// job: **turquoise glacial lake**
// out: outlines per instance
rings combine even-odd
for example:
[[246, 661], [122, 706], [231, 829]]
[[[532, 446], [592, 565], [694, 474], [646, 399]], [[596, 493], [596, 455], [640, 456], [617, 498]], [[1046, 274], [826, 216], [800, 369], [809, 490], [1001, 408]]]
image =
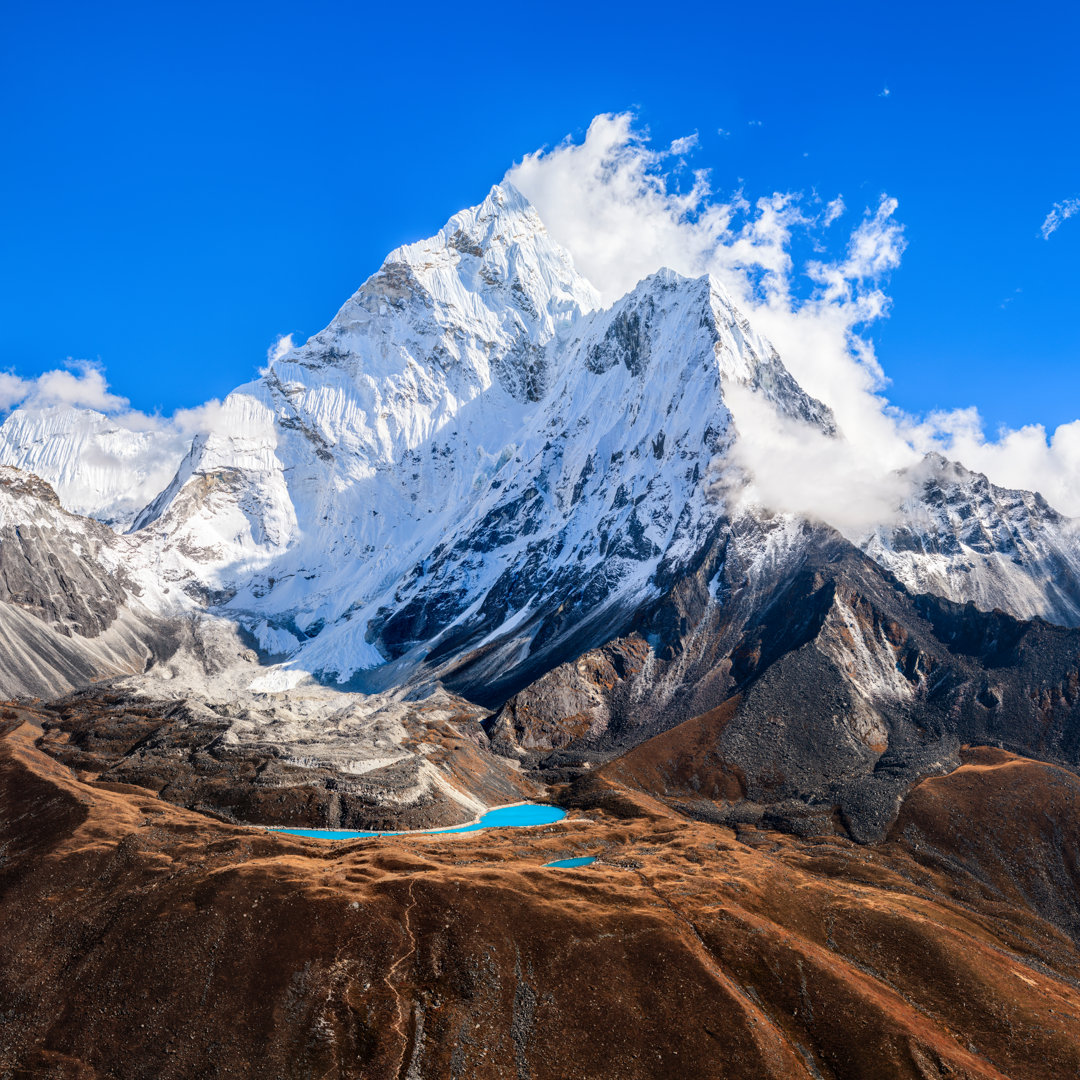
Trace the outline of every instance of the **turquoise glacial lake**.
[[476, 822], [467, 825], [443, 829], [402, 832], [377, 832], [292, 828], [275, 828], [271, 831], [306, 837], [336, 840], [406, 835], [436, 835], [473, 832], [490, 828], [523, 827], [551, 824], [561, 820], [566, 816], [566, 811], [553, 806], [541, 804], [522, 804], [494, 809], [487, 812]]
[[554, 868], [571, 868], [589, 866], [596, 862], [596, 857], [592, 856], [585, 856], [559, 860], [544, 865], [547, 867]]

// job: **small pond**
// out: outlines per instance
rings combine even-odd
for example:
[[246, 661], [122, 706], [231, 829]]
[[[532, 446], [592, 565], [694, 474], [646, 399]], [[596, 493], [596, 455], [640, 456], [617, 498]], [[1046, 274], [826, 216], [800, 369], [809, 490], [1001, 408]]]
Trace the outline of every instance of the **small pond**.
[[544, 865], [547, 867], [554, 868], [571, 868], [589, 866], [596, 862], [596, 856], [584, 856], [555, 861]]
[[406, 835], [437, 835], [478, 831], [489, 828], [522, 827], [551, 824], [561, 820], [566, 816], [566, 812], [558, 807], [542, 804], [520, 804], [497, 808], [487, 812], [477, 821], [467, 825], [442, 829], [388, 832], [376, 832], [295, 828], [273, 828], [271, 831], [306, 837], [335, 840]]

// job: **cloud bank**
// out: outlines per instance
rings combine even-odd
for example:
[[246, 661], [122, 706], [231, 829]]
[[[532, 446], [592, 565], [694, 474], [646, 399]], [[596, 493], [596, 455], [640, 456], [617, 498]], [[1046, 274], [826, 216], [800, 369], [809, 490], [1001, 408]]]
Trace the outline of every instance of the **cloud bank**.
[[[706, 170], [686, 172], [684, 156], [694, 148], [694, 135], [657, 149], [628, 113], [596, 116], [581, 143], [570, 140], [526, 156], [506, 177], [533, 202], [554, 238], [565, 246], [608, 304], [621, 296], [644, 277], [665, 266], [688, 276], [713, 275], [774, 345], [803, 388], [833, 408], [842, 437], [830, 440], [782, 421], [747, 395], [734, 395], [732, 406], [741, 435], [741, 463], [755, 476], [754, 496], [769, 508], [818, 516], [853, 537], [889, 520], [905, 494], [907, 481], [898, 473], [915, 465], [927, 451], [937, 450], [1007, 486], [1039, 490], [1061, 511], [1080, 516], [1080, 420], [1049, 435], [1037, 425], [988, 437], [974, 408], [916, 418], [891, 406], [885, 393], [888, 384], [869, 334], [874, 323], [888, 315], [887, 281], [900, 262], [905, 244], [896, 200], [885, 195], [856, 215], [844, 234], [842, 222], [851, 215], [841, 195], [827, 202], [814, 195], [781, 191], [751, 200], [741, 190], [723, 198], [713, 193]], [[792, 251], [804, 243], [834, 255], [797, 263]], [[1058, 203], [1050, 232], [1080, 208]]]
[[129, 404], [127, 399], [110, 393], [101, 367], [87, 361], [72, 361], [67, 368], [48, 371], [35, 378], [25, 379], [10, 372], [0, 372], [0, 410], [6, 410], [19, 405], [36, 406], [67, 405], [88, 408], [106, 412], [114, 412], [125, 409]]

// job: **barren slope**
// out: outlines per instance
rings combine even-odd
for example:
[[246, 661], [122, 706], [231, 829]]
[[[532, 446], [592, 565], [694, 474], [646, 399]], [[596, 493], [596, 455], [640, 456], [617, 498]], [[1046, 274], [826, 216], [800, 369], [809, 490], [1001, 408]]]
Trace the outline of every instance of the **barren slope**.
[[[1080, 955], [1067, 933], [1076, 926], [1076, 876], [1069, 867], [1043, 874], [1033, 900], [1024, 859], [1002, 859], [992, 825], [961, 836], [948, 818], [1008, 822], [1007, 850], [1021, 853], [1053, 832], [1075, 852], [1077, 776], [1017, 758], [976, 756], [957, 772], [917, 787], [888, 843], [862, 848], [836, 837], [801, 840], [763, 830], [685, 823], [657, 803], [596, 779], [565, 823], [533, 830], [336, 843], [302, 840], [220, 824], [164, 803], [143, 788], [83, 783], [34, 748], [33, 716], [20, 710], [0, 748], [0, 824], [6, 857], [0, 877], [0, 1068], [17, 1077], [531, 1077], [844, 1078], [889, 1077], [1040, 1078], [1080, 1071]], [[545, 870], [550, 859], [589, 852], [600, 860], [586, 870]]]

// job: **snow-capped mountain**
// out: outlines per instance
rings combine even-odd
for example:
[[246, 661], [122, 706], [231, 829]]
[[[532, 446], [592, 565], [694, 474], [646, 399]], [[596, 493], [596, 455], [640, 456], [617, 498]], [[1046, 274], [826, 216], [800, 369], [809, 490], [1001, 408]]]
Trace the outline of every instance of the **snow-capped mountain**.
[[117, 418], [85, 407], [57, 404], [14, 409], [0, 426], [0, 462], [35, 474], [53, 487], [66, 509], [101, 521], [121, 530], [131, 525], [137, 513], [169, 483], [190, 444], [190, 439], [163, 425], [136, 424], [137, 414]]
[[[175, 437], [133, 430], [99, 413], [61, 408], [13, 413], [0, 430], [0, 458], [54, 480], [65, 505], [122, 525], [134, 517], [124, 566], [145, 599], [165, 615], [206, 606], [250, 631], [266, 659], [285, 665], [262, 678], [266, 689], [287, 684], [304, 672], [363, 689], [386, 689], [420, 674], [446, 678], [459, 689], [491, 699], [650, 620], [656, 602], [707, 571], [710, 603], [722, 607], [725, 593], [761, 597], [801, 556], [805, 524], [745, 503], [746, 475], [729, 454], [739, 435], [739, 402], [748, 393], [786, 419], [839, 438], [829, 408], [806, 394], [715, 281], [660, 270], [607, 310], [521, 194], [503, 184], [479, 205], [455, 215], [435, 237], [393, 251], [322, 332], [272, 362], [259, 378], [228, 395], [213, 431], [197, 436], [167, 483], [160, 471], [184, 454]], [[1034, 494], [1006, 491], [944, 459], [930, 457], [908, 476], [909, 493], [894, 522], [865, 536], [859, 546], [911, 589], [1071, 625], [1080, 624], [1080, 549], [1075, 526]], [[723, 561], [736, 552], [750, 584], [744, 591]], [[782, 538], [756, 553], [744, 549], [755, 535]]]
[[902, 506], [898, 523], [877, 529], [860, 543], [864, 551], [898, 576], [911, 591], [933, 593], [960, 602], [971, 602], [985, 611], [998, 608], [1024, 620], [1037, 617], [1066, 626], [1080, 626], [1080, 523], [1058, 513], [1037, 493], [1005, 489], [993, 484], [984, 476], [933, 453], [911, 472], [911, 493]]
[[379, 678], [396, 678], [426, 658], [485, 651], [488, 663], [510, 668], [577, 635], [587, 647], [608, 639], [657, 591], [656, 570], [689, 563], [726, 511], [718, 482], [735, 430], [724, 387], [735, 382], [766, 398], [786, 416], [832, 431], [829, 410], [806, 395], [715, 282], [659, 271], [609, 310], [597, 310], [596, 295], [548, 235], [535, 211], [513, 188], [496, 187], [482, 205], [454, 217], [434, 239], [395, 251], [320, 335], [273, 363], [261, 379], [229, 395], [220, 434], [199, 439], [170, 486], [135, 523], [164, 552], [169, 576], [250, 626], [268, 653], [292, 653], [297, 666], [344, 680], [394, 663]]

